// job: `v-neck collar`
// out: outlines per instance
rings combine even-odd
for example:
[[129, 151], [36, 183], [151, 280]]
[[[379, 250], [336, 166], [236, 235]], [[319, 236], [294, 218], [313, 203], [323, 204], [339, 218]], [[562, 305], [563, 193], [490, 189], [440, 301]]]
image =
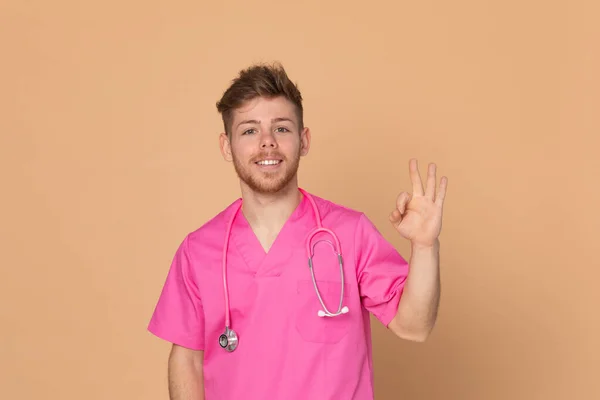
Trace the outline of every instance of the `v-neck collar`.
[[308, 212], [312, 210], [306, 195], [303, 194], [300, 202], [286, 221], [277, 235], [267, 253], [240, 208], [234, 222], [231, 233], [231, 239], [237, 252], [244, 261], [250, 272], [258, 276], [279, 276], [286, 264], [286, 262], [294, 253], [292, 248], [282, 248], [291, 243], [293, 247], [303, 243], [303, 233], [304, 229], [296, 229], [295, 223], [303, 217]]

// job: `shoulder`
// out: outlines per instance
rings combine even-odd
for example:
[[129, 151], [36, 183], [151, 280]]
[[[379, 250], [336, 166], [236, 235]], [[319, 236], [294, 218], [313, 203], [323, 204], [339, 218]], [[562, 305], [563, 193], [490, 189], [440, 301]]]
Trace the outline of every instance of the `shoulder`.
[[358, 210], [340, 202], [331, 200], [314, 194], [310, 194], [314, 200], [318, 208], [321, 218], [331, 224], [348, 224], [356, 226], [366, 220], [368, 223], [368, 219], [363, 211]]
[[190, 248], [209, 247], [215, 244], [221, 244], [227, 229], [228, 224], [241, 203], [241, 199], [239, 198], [232, 202], [214, 216], [192, 231], [187, 233], [184, 239], [186, 246]]
[[381, 236], [381, 233], [373, 221], [369, 218], [365, 212], [348, 206], [339, 202], [335, 202], [331, 200], [315, 195], [311, 195], [319, 209], [322, 220], [325, 225], [341, 227], [352, 232], [356, 235], [370, 235]]

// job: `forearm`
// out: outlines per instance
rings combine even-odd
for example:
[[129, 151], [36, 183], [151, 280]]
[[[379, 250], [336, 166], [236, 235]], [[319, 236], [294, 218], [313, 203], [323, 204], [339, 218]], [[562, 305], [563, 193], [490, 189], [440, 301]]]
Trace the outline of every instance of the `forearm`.
[[413, 245], [410, 261], [410, 270], [398, 308], [396, 316], [393, 321], [390, 328], [400, 336], [410, 340], [423, 341], [429, 335], [435, 324], [439, 305], [440, 293], [439, 248], [439, 240], [433, 246], [421, 247]]
[[205, 400], [202, 366], [203, 366], [202, 359], [184, 354], [181, 352], [173, 351], [169, 359], [168, 371], [169, 383], [169, 395], [170, 400]]

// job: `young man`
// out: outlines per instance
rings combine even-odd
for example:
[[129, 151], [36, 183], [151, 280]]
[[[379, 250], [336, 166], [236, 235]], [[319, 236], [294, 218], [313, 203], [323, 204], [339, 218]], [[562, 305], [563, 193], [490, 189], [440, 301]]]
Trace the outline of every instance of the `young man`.
[[177, 250], [149, 326], [153, 334], [172, 343], [168, 366], [169, 390], [171, 400], [213, 399], [280, 400], [368, 400], [373, 399], [373, 368], [371, 354], [370, 313], [399, 337], [414, 341], [424, 341], [434, 327], [440, 292], [438, 256], [443, 204], [448, 179], [442, 177], [436, 191], [435, 165], [430, 163], [425, 189], [422, 184], [415, 159], [408, 162], [413, 191], [399, 194], [389, 219], [401, 236], [411, 241], [412, 250], [409, 264], [380, 233], [364, 214], [308, 193], [298, 186], [297, 174], [300, 158], [309, 152], [311, 135], [303, 120], [302, 95], [281, 66], [255, 65], [241, 72], [216, 105], [223, 118], [224, 131], [220, 136], [220, 147], [225, 160], [232, 162], [240, 181], [241, 198], [234, 201], [213, 218], [185, 237]]

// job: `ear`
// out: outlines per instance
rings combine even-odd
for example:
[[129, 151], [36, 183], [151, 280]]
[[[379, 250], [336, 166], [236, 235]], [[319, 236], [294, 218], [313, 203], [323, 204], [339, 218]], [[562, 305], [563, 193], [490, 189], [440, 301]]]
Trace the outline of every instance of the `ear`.
[[300, 152], [301, 156], [305, 156], [308, 154], [310, 147], [311, 137], [311, 133], [309, 127], [305, 127], [302, 131], [300, 135]]
[[219, 139], [221, 152], [223, 156], [226, 161], [231, 162], [232, 160], [231, 145], [228, 137], [226, 133], [222, 132], [219, 136]]

